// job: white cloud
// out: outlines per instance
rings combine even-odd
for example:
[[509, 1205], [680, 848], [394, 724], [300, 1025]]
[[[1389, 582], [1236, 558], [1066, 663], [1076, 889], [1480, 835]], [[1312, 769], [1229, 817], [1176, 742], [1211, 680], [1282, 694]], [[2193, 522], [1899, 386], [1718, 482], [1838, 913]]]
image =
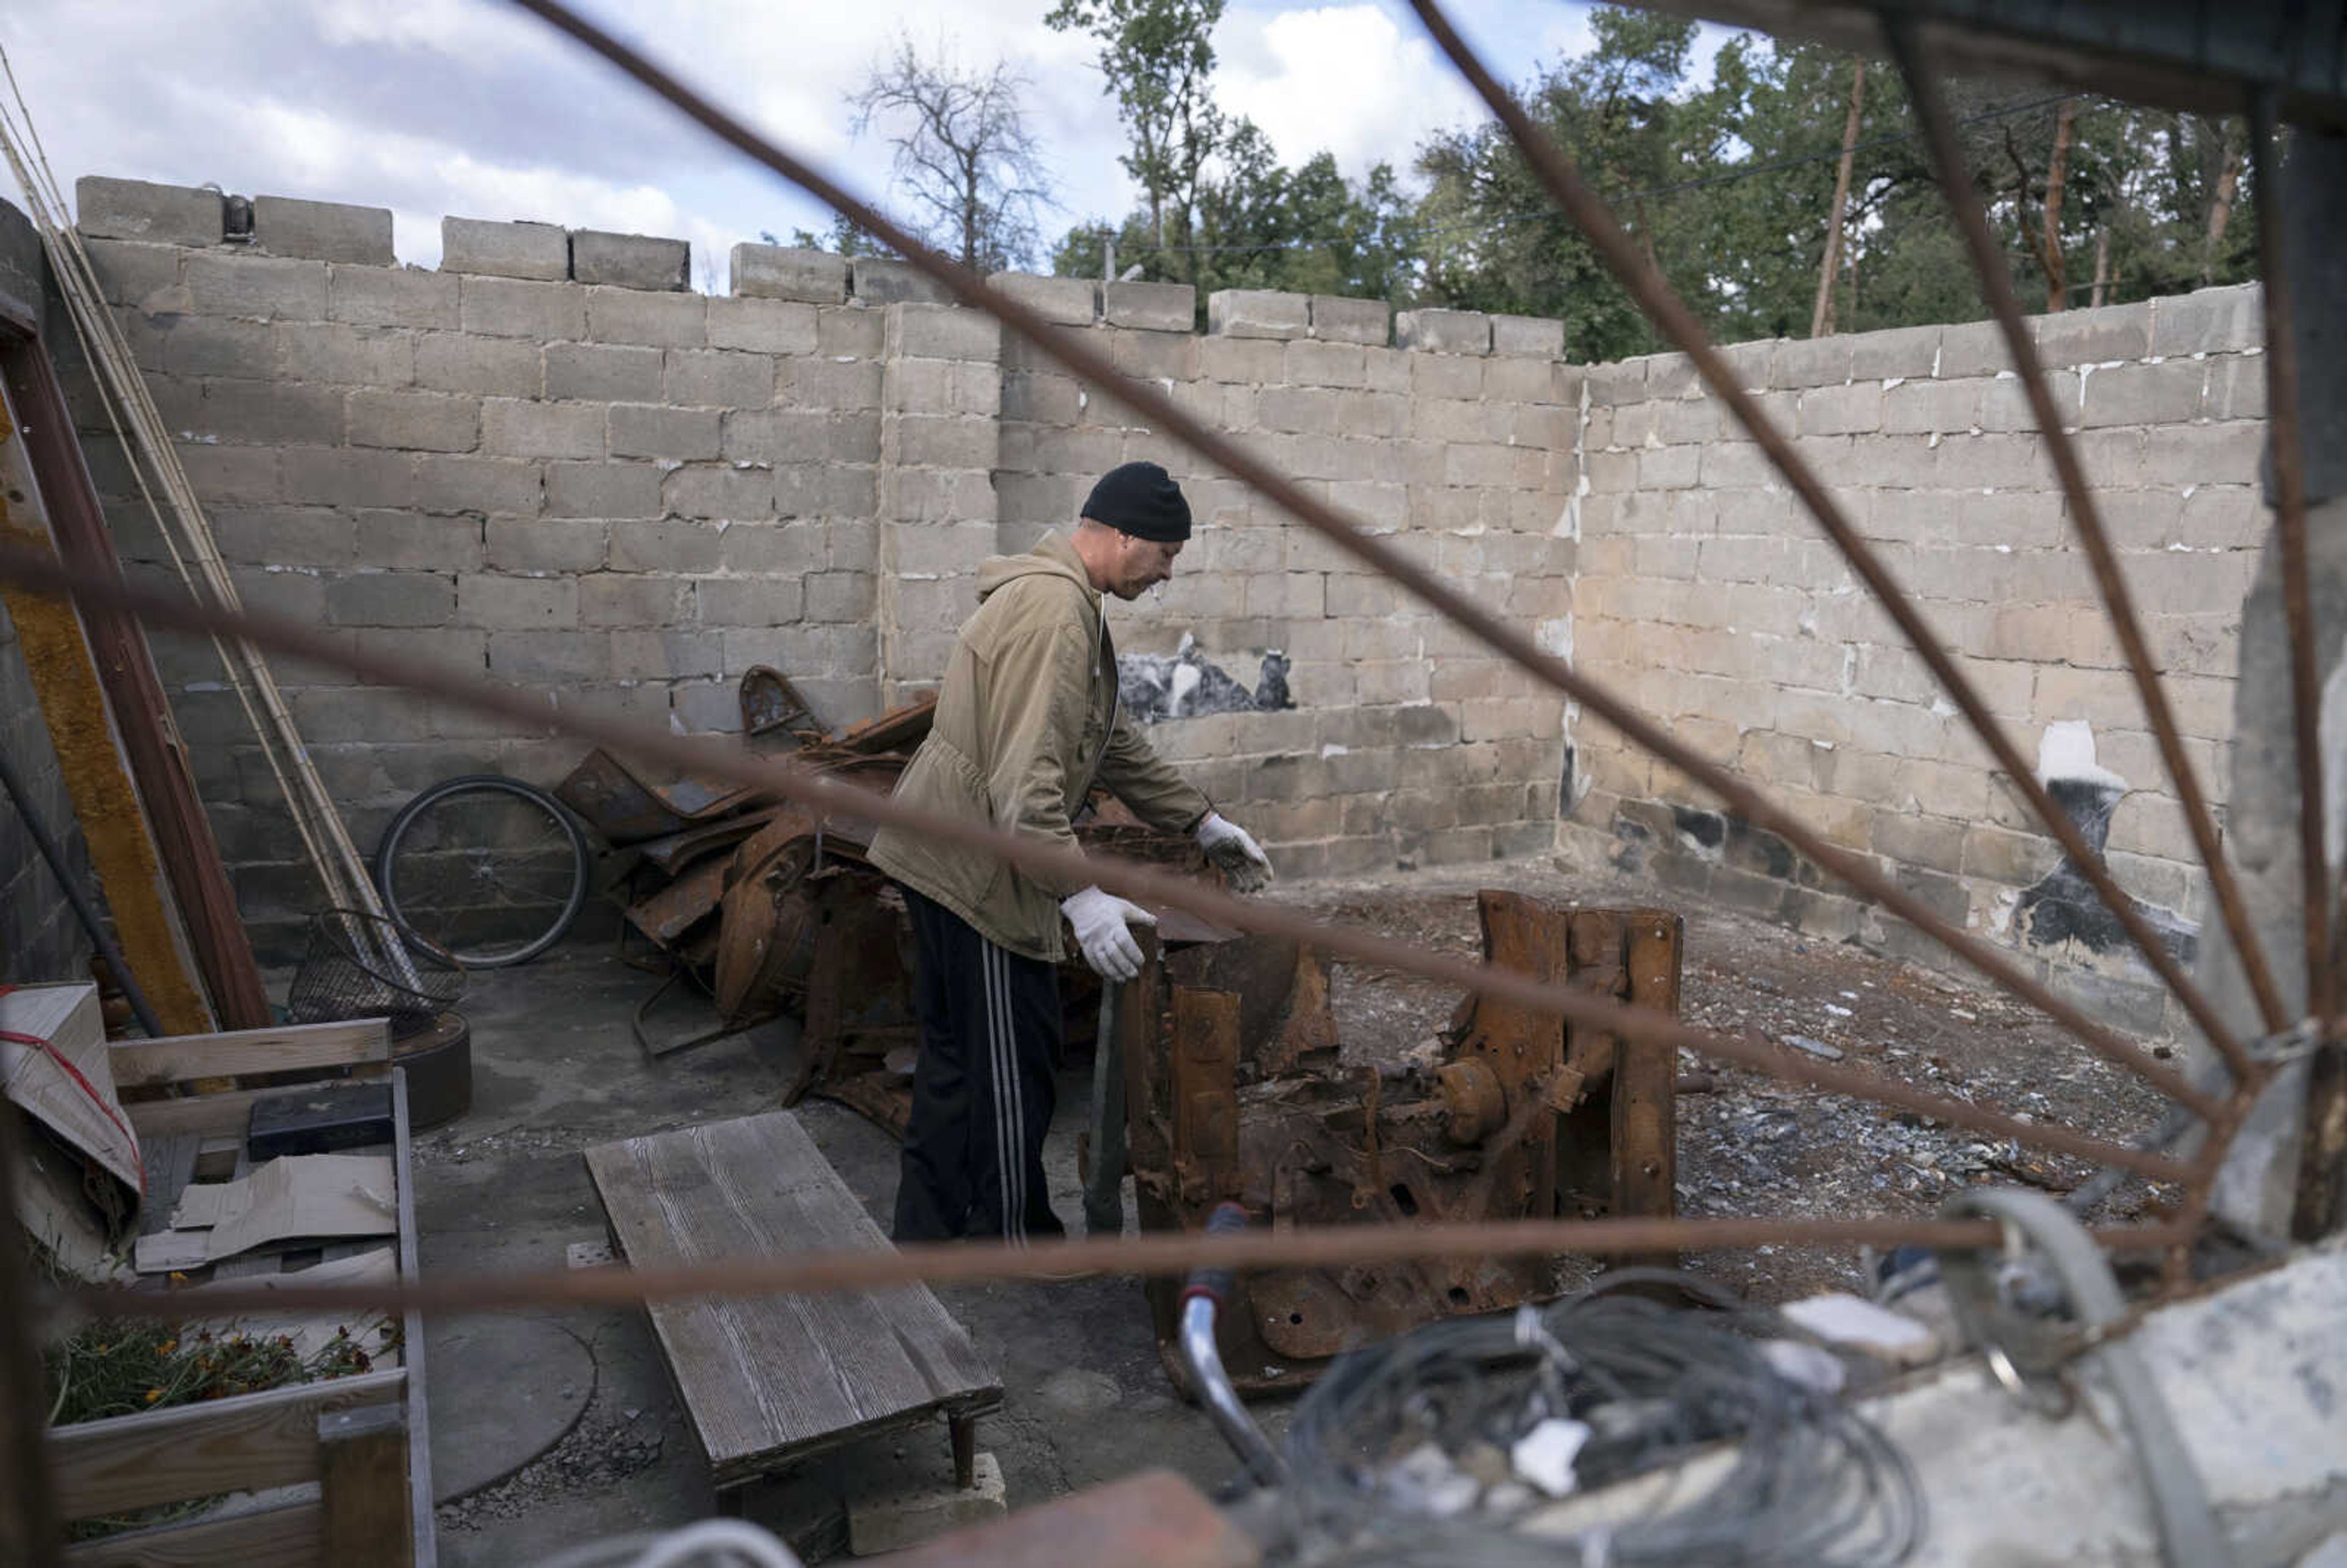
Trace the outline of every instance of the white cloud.
[[1268, 135], [1283, 163], [1296, 164], [1323, 150], [1332, 152], [1346, 176], [1358, 179], [1381, 160], [1405, 174], [1428, 133], [1474, 118], [1480, 105], [1421, 32], [1407, 32], [1378, 5], [1358, 4], [1279, 12], [1234, 14], [1217, 35], [1217, 100], [1227, 112], [1249, 118]]

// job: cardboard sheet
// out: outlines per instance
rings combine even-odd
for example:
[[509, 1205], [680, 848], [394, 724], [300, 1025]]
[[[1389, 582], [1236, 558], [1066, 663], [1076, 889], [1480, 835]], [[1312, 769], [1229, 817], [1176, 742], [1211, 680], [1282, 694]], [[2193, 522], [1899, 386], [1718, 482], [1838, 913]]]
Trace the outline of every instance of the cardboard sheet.
[[297, 1237], [343, 1237], [395, 1234], [397, 1218], [393, 1158], [388, 1155], [320, 1154], [285, 1157], [266, 1163], [241, 1180], [223, 1184], [194, 1184], [186, 1189], [172, 1217], [173, 1230], [141, 1238], [138, 1250], [138, 1272], [149, 1273], [198, 1266], [277, 1240]]

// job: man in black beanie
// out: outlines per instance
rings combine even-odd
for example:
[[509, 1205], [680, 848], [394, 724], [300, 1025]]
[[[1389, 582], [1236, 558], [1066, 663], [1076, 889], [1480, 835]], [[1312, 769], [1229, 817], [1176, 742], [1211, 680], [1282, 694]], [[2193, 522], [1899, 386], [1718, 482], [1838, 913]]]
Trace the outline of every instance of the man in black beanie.
[[[1192, 528], [1182, 489], [1160, 465], [1133, 461], [1112, 470], [1092, 487], [1072, 535], [1047, 534], [1028, 555], [990, 559], [979, 572], [979, 610], [959, 630], [929, 733], [895, 789], [897, 800], [1074, 849], [1073, 820], [1095, 784], [1108, 787], [1150, 826], [1193, 835], [1236, 891], [1255, 892], [1271, 879], [1271, 866], [1255, 841], [1153, 753], [1136, 724], [1117, 710], [1118, 672], [1102, 595], [1131, 600], [1169, 577]], [[1051, 1114], [1061, 1026], [1055, 967], [1063, 958], [1062, 915], [1089, 966], [1109, 982], [1135, 979], [1143, 955], [1128, 927], [1155, 923], [1149, 912], [1093, 885], [1032, 876], [985, 853], [935, 842], [907, 830], [883, 827], [871, 845], [870, 861], [903, 886], [917, 943], [916, 1005], [922, 1029], [893, 1227], [897, 1241], [1064, 1234], [1048, 1201], [1040, 1154]]]

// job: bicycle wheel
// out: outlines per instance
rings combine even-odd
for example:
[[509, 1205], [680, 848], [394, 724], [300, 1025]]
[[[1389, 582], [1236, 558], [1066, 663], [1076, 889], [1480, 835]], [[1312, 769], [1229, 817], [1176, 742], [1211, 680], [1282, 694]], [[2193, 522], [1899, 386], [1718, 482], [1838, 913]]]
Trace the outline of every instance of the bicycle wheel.
[[376, 855], [376, 880], [389, 915], [404, 930], [448, 950], [468, 968], [495, 968], [520, 964], [545, 952], [565, 934], [586, 899], [589, 879], [590, 848], [579, 825], [554, 798], [534, 786], [500, 775], [465, 775], [434, 784], [405, 804], [388, 824]]

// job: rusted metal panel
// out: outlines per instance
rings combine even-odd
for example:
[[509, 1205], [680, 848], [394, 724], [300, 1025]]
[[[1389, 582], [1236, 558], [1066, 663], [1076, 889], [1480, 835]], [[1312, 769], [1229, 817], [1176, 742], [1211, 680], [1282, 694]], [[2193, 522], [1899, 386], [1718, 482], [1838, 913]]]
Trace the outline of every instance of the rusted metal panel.
[[[0, 593], [15, 626], [25, 662], [126, 959], [165, 1027], [183, 1033], [209, 1033], [214, 1026], [138, 794], [125, 764], [92, 652], [70, 602], [11, 588]], [[14, 413], [0, 421], [0, 539], [46, 556], [52, 548]]]
[[[1168, 960], [1163, 1037], [1126, 1062], [1133, 1170], [1144, 1229], [1197, 1228], [1216, 1200], [1232, 1194], [1276, 1229], [1353, 1224], [1425, 1225], [1614, 1209], [1615, 1115], [1627, 1115], [1641, 1137], [1671, 1137], [1666, 1095], [1659, 1118], [1644, 1098], [1628, 1112], [1614, 1103], [1624, 1084], [1611, 1035], [1567, 1031], [1554, 1015], [1474, 997], [1461, 1002], [1437, 1063], [1344, 1064], [1337, 1050], [1325, 968], [1292, 947], [1249, 938], [1180, 953]], [[1493, 1311], [1558, 1295], [1566, 1280], [1558, 1260], [1466, 1258], [1381, 1267], [1265, 1269], [1245, 1276], [1217, 1329], [1225, 1367], [1251, 1392], [1300, 1385], [1341, 1350], [1448, 1316]], [[1568, 910], [1497, 889], [1478, 897], [1486, 958], [1494, 964], [1640, 1004], [1675, 1008], [1678, 922], [1653, 912]], [[1163, 1353], [1172, 1345], [1176, 1291], [1162, 1282], [1148, 1290]], [[1668, 1155], [1630, 1201], [1646, 1204], [1669, 1174]], [[1231, 1171], [1230, 1108], [1235, 1106], [1236, 1163]], [[1225, 1045], [1224, 1017], [1235, 1019], [1237, 1040]], [[1178, 1358], [1164, 1354], [1169, 1372], [1180, 1382]]]
[[[85, 610], [82, 623], [166, 876], [186, 924], [185, 935], [220, 1026], [229, 1029], [263, 1028], [273, 1020], [245, 927], [144, 636], [131, 618], [116, 610]], [[120, 565], [50, 364], [37, 340], [0, 330], [0, 362], [18, 430], [62, 562], [106, 577], [119, 576]]]
[[671, 948], [719, 907], [729, 866], [723, 859], [704, 859], [647, 897], [630, 907], [626, 912], [628, 920], [660, 947]]
[[[1647, 1041], [1619, 1044], [1612, 1105], [1613, 1212], [1618, 1216], [1668, 1218], [1676, 1215], [1676, 1050]], [[1676, 916], [1646, 909], [1627, 918], [1628, 999], [1635, 1005], [1676, 1013], [1680, 989], [1683, 923]], [[1641, 1260], [1675, 1266], [1676, 1254]]]
[[822, 739], [824, 732], [807, 702], [784, 673], [769, 665], [754, 665], [743, 673], [738, 690], [743, 735], [753, 739], [786, 730], [808, 739]]
[[843, 732], [831, 743], [847, 751], [868, 754], [897, 751], [909, 752], [926, 739], [934, 718], [936, 696], [931, 692], [910, 703]]
[[754, 792], [720, 779], [690, 775], [663, 780], [642, 778], [624, 762], [600, 748], [589, 753], [554, 791], [559, 798], [611, 844], [628, 845], [678, 833], [692, 824], [716, 816], [744, 804]]

